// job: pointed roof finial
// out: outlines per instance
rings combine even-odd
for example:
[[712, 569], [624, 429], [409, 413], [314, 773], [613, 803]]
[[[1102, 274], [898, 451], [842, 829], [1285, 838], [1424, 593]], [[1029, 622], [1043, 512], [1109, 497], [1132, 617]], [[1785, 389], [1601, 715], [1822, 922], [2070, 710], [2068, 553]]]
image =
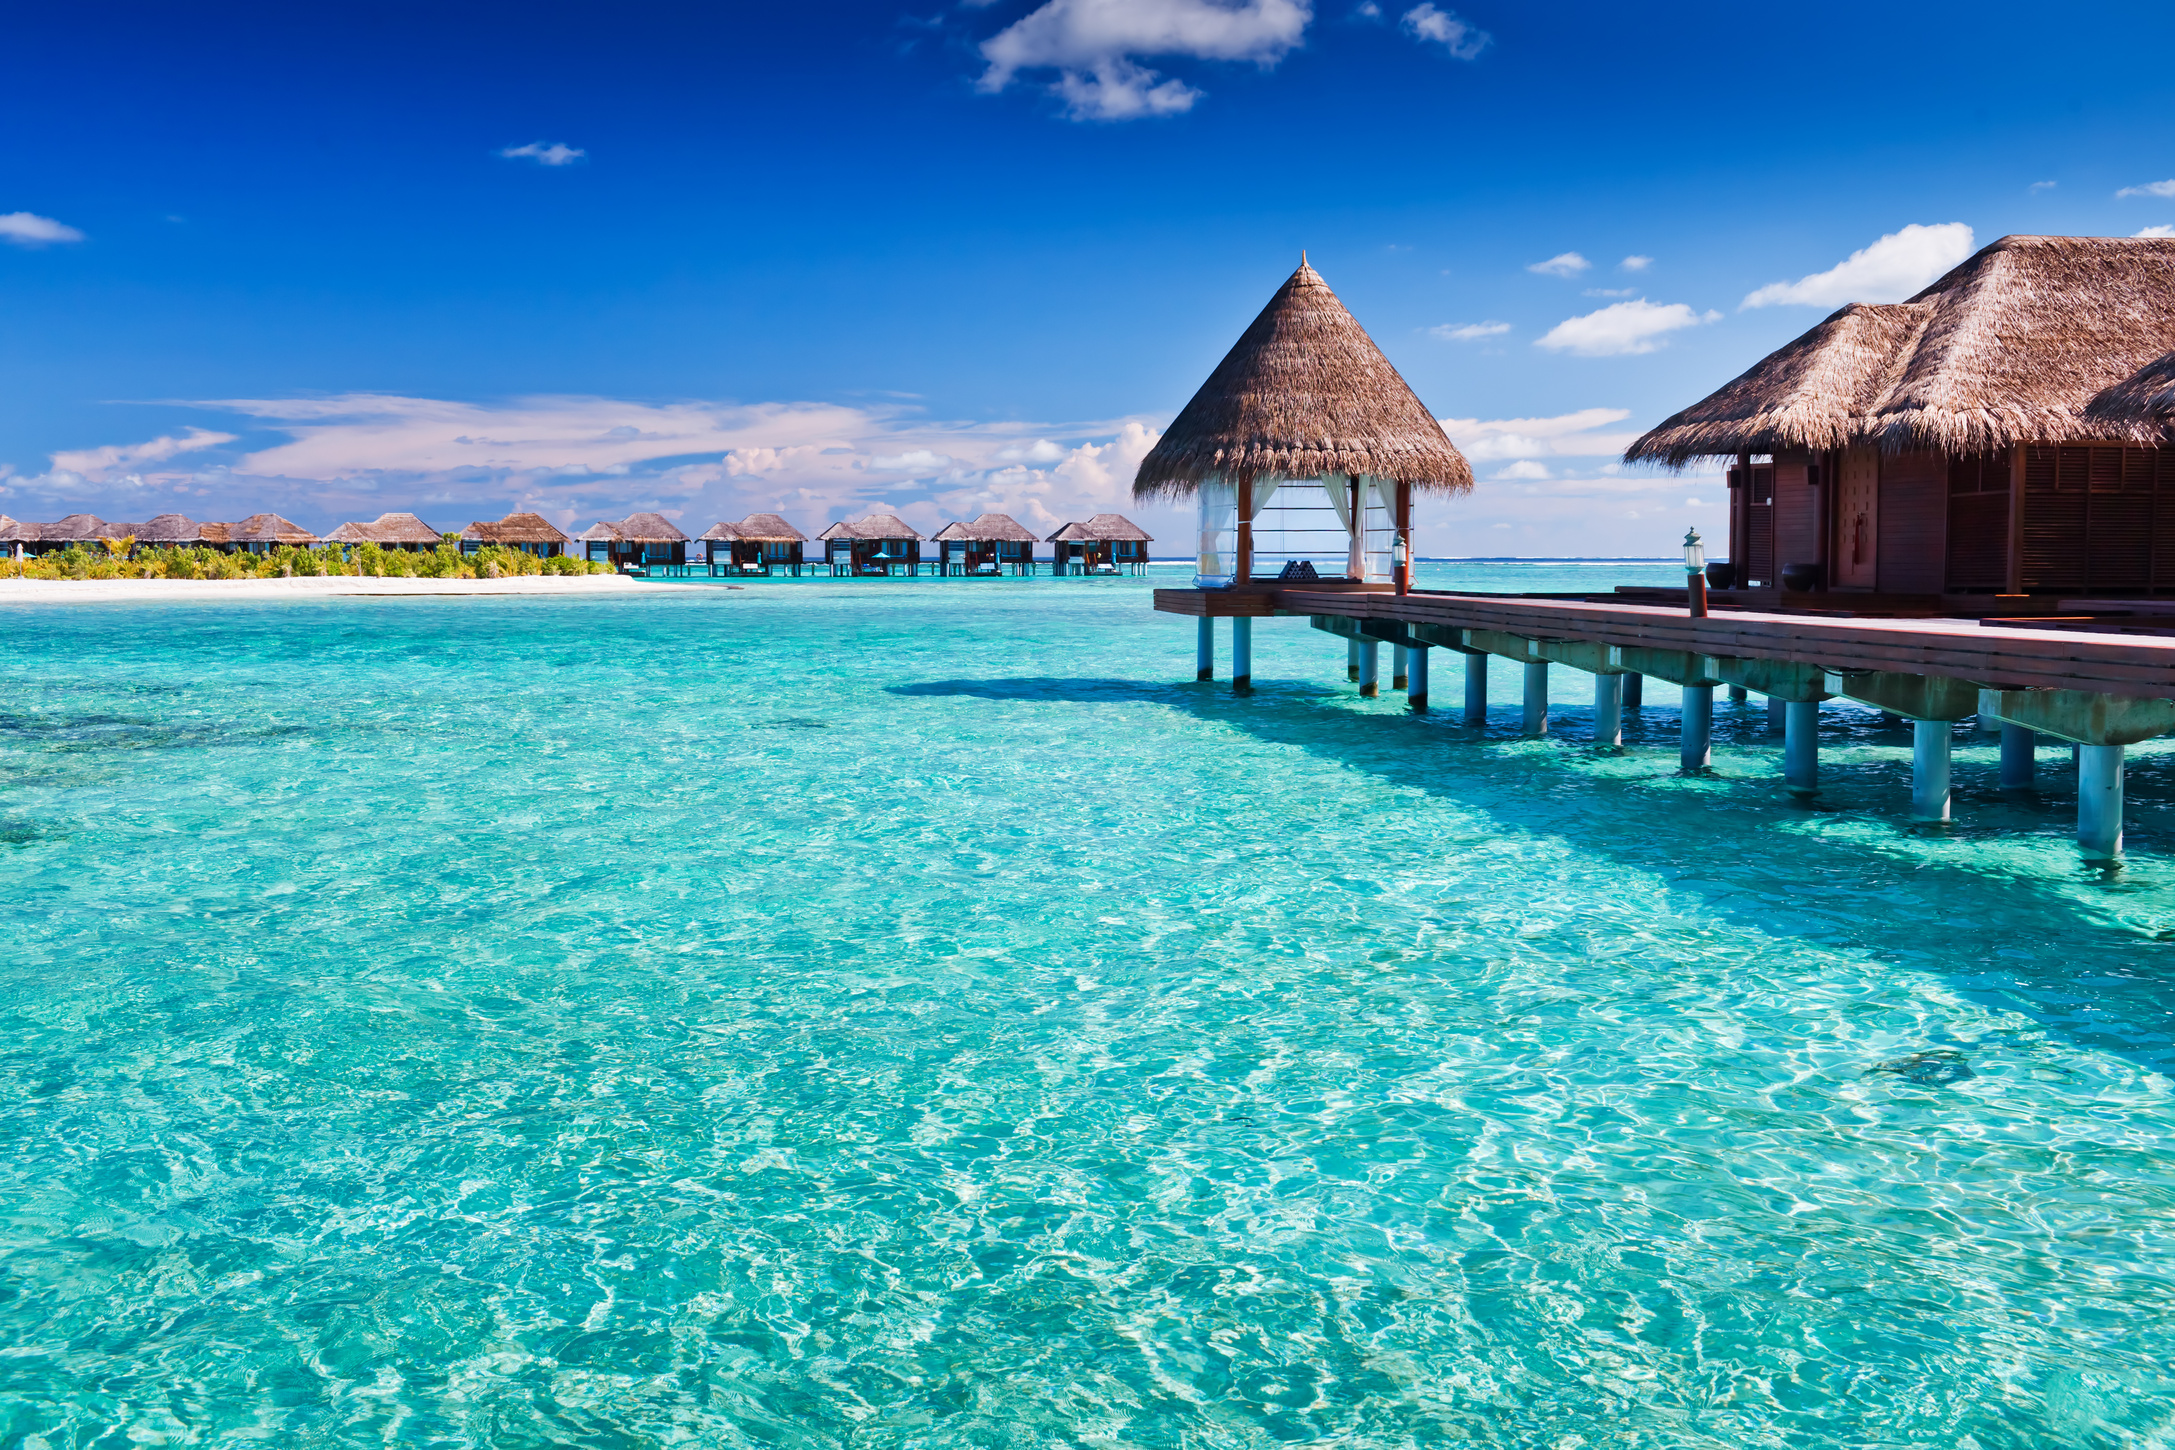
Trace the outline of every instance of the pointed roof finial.
[[1307, 252], [1303, 247], [1302, 252], [1302, 267], [1308, 266]]

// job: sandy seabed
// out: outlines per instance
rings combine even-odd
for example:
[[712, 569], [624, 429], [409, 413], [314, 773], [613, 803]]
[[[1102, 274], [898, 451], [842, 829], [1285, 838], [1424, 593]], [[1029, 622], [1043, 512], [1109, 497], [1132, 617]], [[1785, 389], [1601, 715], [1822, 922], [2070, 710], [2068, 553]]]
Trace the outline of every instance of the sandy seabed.
[[492, 580], [358, 577], [345, 576], [219, 580], [131, 579], [115, 580], [57, 580], [0, 579], [0, 604], [21, 604], [265, 600], [368, 596], [468, 596], [629, 594], [642, 589], [686, 587], [678, 581], [640, 581], [613, 574], [578, 576], [530, 576]]

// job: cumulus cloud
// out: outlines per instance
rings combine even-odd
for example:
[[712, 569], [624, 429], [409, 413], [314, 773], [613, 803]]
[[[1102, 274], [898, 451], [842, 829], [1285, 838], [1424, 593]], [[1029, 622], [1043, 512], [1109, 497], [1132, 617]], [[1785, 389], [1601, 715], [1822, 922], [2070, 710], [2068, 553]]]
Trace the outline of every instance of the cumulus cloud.
[[2117, 198], [2124, 198], [2144, 196], [2163, 198], [2175, 198], [2175, 178], [2120, 188], [2115, 194]]
[[586, 151], [559, 143], [534, 142], [523, 145], [504, 148], [498, 154], [505, 159], [530, 159], [545, 167], [561, 167], [585, 158]]
[[1444, 340], [1471, 341], [1506, 334], [1511, 331], [1511, 324], [1494, 320], [1468, 324], [1444, 324], [1428, 329], [1430, 335]]
[[1595, 312], [1564, 321], [1536, 340], [1536, 346], [1583, 356], [1612, 356], [1651, 353], [1666, 344], [1667, 334], [1720, 319], [1720, 314], [1711, 311], [1703, 315], [1684, 304], [1655, 304], [1643, 298], [1614, 304]]
[[1203, 93], [1177, 79], [1166, 79], [1136, 59], [1149, 56], [1252, 62], [1268, 68], [1301, 43], [1312, 16], [1309, 0], [1049, 0], [981, 45], [987, 66], [977, 85], [985, 92], [1001, 92], [1023, 71], [1055, 71], [1050, 90], [1064, 101], [1072, 119], [1111, 121], [1175, 114], [1190, 110]]
[[1588, 408], [1557, 416], [1490, 420], [1445, 418], [1437, 421], [1468, 459], [1476, 463], [1556, 457], [1616, 457], [1640, 435], [1635, 431], [1602, 431], [1628, 417], [1628, 410], [1613, 408]]
[[1545, 261], [1527, 265], [1526, 270], [1532, 273], [1570, 278], [1590, 269], [1592, 264], [1578, 252], [1565, 252]]
[[1960, 222], [1931, 225], [1910, 224], [1854, 253], [1831, 269], [1790, 282], [1776, 282], [1757, 289], [1744, 299], [1741, 309], [1787, 304], [1835, 307], [1854, 302], [1889, 303], [1905, 300], [1964, 260], [1972, 251], [1974, 236], [1971, 226]]
[[1619, 264], [1621, 269], [1628, 272], [1645, 272], [1652, 264], [1654, 259], [1650, 256], [1640, 255], [1627, 255]]
[[51, 244], [76, 242], [84, 239], [84, 232], [58, 221], [26, 211], [0, 214], [0, 239], [17, 245], [34, 247]]
[[50, 456], [54, 469], [78, 475], [90, 482], [104, 482], [115, 474], [165, 461], [181, 454], [198, 451], [235, 441], [236, 435], [212, 431], [192, 426], [179, 436], [165, 435], [143, 443], [124, 445], [108, 445], [86, 449], [57, 452]]
[[1547, 479], [1552, 476], [1549, 469], [1540, 463], [1529, 460], [1520, 460], [1497, 472], [1493, 477], [1498, 480], [1538, 480]]
[[2031, 183], [2027, 189], [2029, 193], [2035, 194], [2047, 190], [2058, 187], [2058, 182], [2053, 180], [2043, 180]]
[[1404, 13], [1401, 20], [1402, 27], [1419, 39], [1443, 45], [1452, 57], [1464, 60], [1474, 60], [1493, 38], [1490, 34], [1478, 29], [1451, 12], [1440, 9], [1432, 3], [1422, 3]]
[[2175, 225], [2164, 224], [2145, 227], [2133, 235], [2138, 238], [2164, 238], [2175, 237]]

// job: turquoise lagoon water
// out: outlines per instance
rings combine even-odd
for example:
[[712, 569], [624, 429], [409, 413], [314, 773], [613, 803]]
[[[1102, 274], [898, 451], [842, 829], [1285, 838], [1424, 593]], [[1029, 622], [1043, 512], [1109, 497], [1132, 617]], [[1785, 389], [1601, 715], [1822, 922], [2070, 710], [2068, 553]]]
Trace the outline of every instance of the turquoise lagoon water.
[[[1259, 626], [1256, 693], [1193, 684], [1191, 622], [1150, 614], [1145, 581], [819, 582], [592, 597], [0, 609], [0, 970], [4, 972], [0, 1443], [528, 1446], [2161, 1446], [2175, 1440], [2175, 879], [2165, 859], [2175, 764], [2149, 748], [2131, 770], [2133, 860], [2118, 873], [2084, 867], [2068, 846], [2073, 777], [2051, 750], [2039, 803], [2002, 801], [1990, 748], [1962, 735], [1956, 828], [1906, 823], [1907, 737], [1834, 711], [1817, 808], [1788, 805], [1760, 710], [1720, 706], [1716, 777], [1676, 778], [1674, 690], [1655, 686], [1619, 757], [1590, 749], [1579, 678], [1562, 670], [1553, 736], [1520, 741], [1508, 669], [1488, 731], [1355, 698], [1339, 641], [1287, 620]], [[1462, 566], [1434, 579], [1525, 588], [1590, 586], [1595, 570]]]

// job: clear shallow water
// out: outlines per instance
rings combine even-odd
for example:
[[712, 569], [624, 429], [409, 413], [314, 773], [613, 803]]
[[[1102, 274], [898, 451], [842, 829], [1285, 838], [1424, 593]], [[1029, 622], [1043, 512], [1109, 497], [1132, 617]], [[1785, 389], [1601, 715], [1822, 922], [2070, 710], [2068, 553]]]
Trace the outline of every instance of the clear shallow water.
[[[2048, 751], [2040, 805], [2002, 802], [1991, 749], [1961, 736], [1955, 830], [1907, 825], [1908, 736], [1835, 711], [1817, 810], [1788, 807], [1761, 710], [1718, 707], [1718, 777], [1676, 779], [1674, 690], [1656, 685], [1619, 758], [1586, 747], [1581, 678], [1559, 670], [1556, 736], [1519, 741], [1508, 669], [1486, 734], [1353, 696], [1338, 641], [1286, 620], [1258, 627], [1255, 694], [1191, 684], [1191, 622], [1150, 615], [1144, 581], [825, 582], [612, 599], [16, 608], [0, 612], [0, 1087], [0, 1444], [933, 1445], [2154, 1446], [2175, 1440], [2175, 893], [2164, 858], [2175, 765], [2151, 749], [2131, 769], [2133, 863], [2110, 876], [2076, 862], [2066, 759]], [[1588, 588], [1594, 574], [1462, 565], [1437, 577], [1466, 586]]]

